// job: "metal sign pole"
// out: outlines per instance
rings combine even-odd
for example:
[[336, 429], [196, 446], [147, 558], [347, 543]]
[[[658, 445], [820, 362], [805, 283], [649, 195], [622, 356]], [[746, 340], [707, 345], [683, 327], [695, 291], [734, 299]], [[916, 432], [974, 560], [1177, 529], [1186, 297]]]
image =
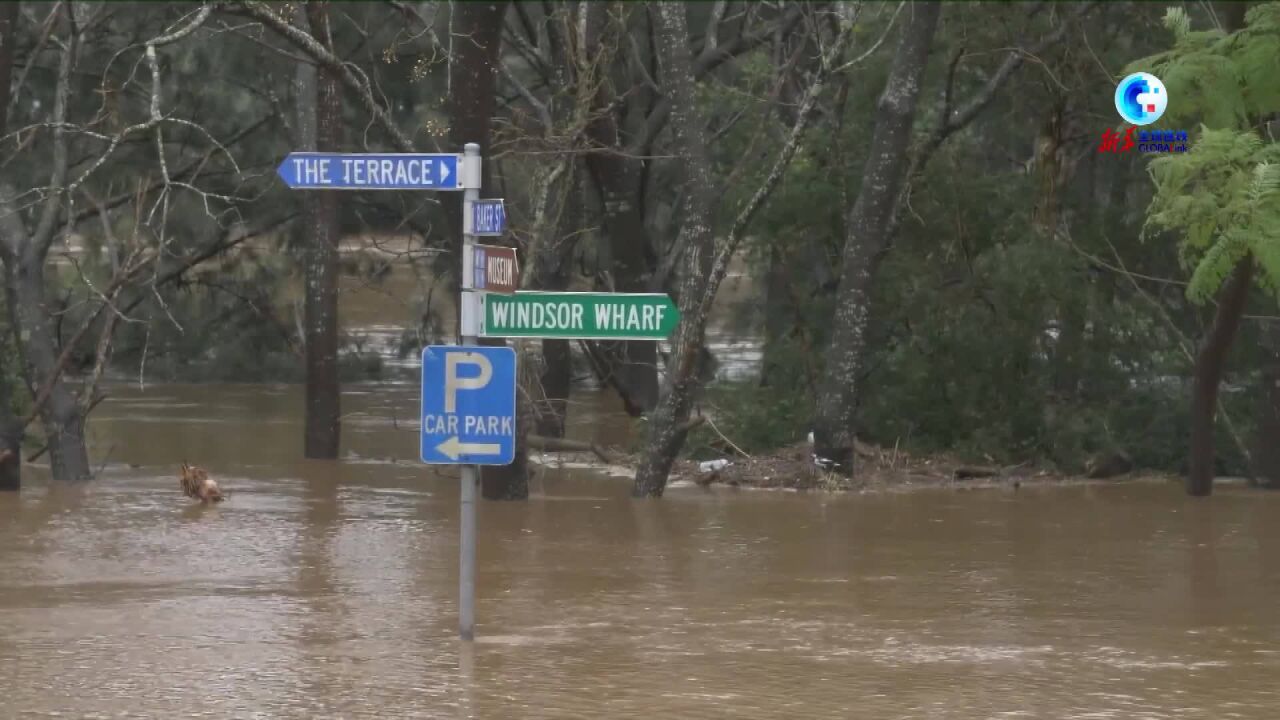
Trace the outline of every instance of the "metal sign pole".
[[[479, 476], [478, 465], [467, 464], [461, 467], [459, 605], [459, 637], [464, 641], [474, 640], [476, 548], [476, 510]], [[479, 198], [479, 189], [482, 179], [480, 148], [477, 143], [467, 143], [464, 149], [462, 176], [464, 185], [462, 258], [468, 258], [475, 243], [472, 224], [473, 205]], [[477, 332], [470, 313], [462, 312], [462, 345], [477, 345]], [[465, 276], [464, 271], [459, 288], [470, 288], [472, 279]], [[460, 306], [469, 302], [466, 289], [460, 289]]]

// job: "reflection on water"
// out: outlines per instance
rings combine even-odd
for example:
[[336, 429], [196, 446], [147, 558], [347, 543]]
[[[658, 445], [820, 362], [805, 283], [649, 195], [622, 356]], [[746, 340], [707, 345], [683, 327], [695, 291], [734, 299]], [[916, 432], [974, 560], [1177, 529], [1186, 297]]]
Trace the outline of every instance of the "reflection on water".
[[[632, 501], [626, 482], [555, 470], [539, 479], [529, 503], [481, 504], [477, 644], [463, 656], [456, 631], [457, 483], [451, 474], [415, 463], [415, 386], [361, 388], [344, 397], [344, 448], [356, 455], [343, 463], [299, 462], [301, 394], [294, 388], [156, 386], [144, 393], [117, 387], [93, 423], [98, 458], [111, 451], [103, 479], [87, 488], [51, 488], [35, 468], [22, 495], [0, 495], [0, 668], [4, 668], [3, 717], [562, 718], [566, 717], [779, 718], [1274, 718], [1280, 635], [1280, 496], [1231, 489], [1195, 502], [1170, 485], [836, 496], [675, 488], [662, 501]], [[207, 466], [232, 495], [221, 507], [195, 507], [178, 492], [175, 467], [183, 459]]]

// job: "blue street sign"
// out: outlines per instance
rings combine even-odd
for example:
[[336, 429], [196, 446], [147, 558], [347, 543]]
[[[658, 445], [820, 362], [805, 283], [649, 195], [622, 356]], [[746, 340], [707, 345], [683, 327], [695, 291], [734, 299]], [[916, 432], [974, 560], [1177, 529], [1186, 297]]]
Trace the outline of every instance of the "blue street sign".
[[423, 463], [434, 464], [508, 465], [514, 460], [516, 412], [516, 354], [512, 348], [477, 346], [427, 346], [422, 353], [421, 421], [420, 457]]
[[472, 205], [472, 234], [479, 236], [501, 236], [506, 231], [506, 220], [504, 203], [502, 199], [476, 200]]
[[277, 173], [288, 186], [295, 189], [404, 190], [463, 190], [460, 169], [461, 156], [454, 154], [343, 154], [295, 152], [289, 154], [277, 169]]

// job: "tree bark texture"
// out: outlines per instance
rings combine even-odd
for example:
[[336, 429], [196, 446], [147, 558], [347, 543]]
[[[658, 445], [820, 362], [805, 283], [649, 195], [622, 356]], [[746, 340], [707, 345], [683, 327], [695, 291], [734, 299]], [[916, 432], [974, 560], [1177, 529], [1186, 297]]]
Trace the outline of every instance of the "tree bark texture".
[[[340, 441], [340, 387], [338, 371], [338, 292], [339, 194], [331, 191], [312, 191], [305, 194], [302, 228], [305, 233], [304, 293], [305, 363], [305, 406], [304, 456], [315, 459], [334, 459], [338, 457]], [[304, 63], [298, 67], [299, 129], [315, 135], [303, 139], [309, 149], [332, 152], [341, 149], [342, 102], [340, 82], [332, 70]], [[313, 35], [323, 43], [329, 35], [328, 3], [307, 4], [306, 12]]]
[[[16, 371], [0, 363], [0, 386], [3, 390], [0, 394], [0, 458], [0, 491], [18, 491], [21, 486], [21, 442], [24, 434], [20, 423], [14, 414], [7, 375]], [[7, 114], [12, 76], [13, 54], [19, 3], [6, 3], [0, 6], [0, 136], [7, 135]]]
[[676, 246], [684, 248], [684, 269], [679, 282], [679, 305], [682, 317], [672, 344], [672, 359], [664, 386], [663, 397], [649, 417], [646, 444], [633, 487], [635, 497], [660, 497], [671, 468], [688, 431], [684, 424], [690, 414], [699, 383], [694, 370], [703, 350], [705, 317], [699, 323], [693, 316], [705, 311], [702, 301], [707, 279], [703, 272], [706, 256], [714, 252], [713, 225], [718, 196], [711, 168], [704, 122], [696, 107], [695, 87], [684, 3], [658, 2], [649, 6], [654, 14], [655, 38], [661, 60], [663, 86], [671, 103], [671, 127], [675, 154], [683, 158], [684, 170], [683, 223]]
[[841, 472], [851, 475], [854, 469], [854, 425], [857, 406], [857, 382], [863, 363], [873, 281], [889, 240], [890, 226], [909, 161], [909, 147], [920, 88], [941, 9], [938, 2], [912, 2], [886, 85], [877, 105], [874, 131], [860, 189], [847, 220], [848, 235], [843, 253], [842, 276], [836, 301], [831, 339], [816, 400], [814, 453], [837, 463]]
[[0, 492], [21, 490], [21, 443], [23, 435], [21, 426], [15, 417], [6, 418], [6, 426], [0, 430]]
[[1254, 267], [1252, 258], [1246, 258], [1235, 268], [1220, 292], [1213, 320], [1196, 356], [1193, 383], [1190, 422], [1190, 453], [1186, 490], [1191, 496], [1206, 496], [1211, 495], [1213, 480], [1216, 473], [1215, 462], [1214, 430], [1219, 388], [1224, 371], [1227, 357], [1240, 324], [1252, 282]]
[[664, 60], [664, 80], [672, 106], [674, 148], [684, 158], [685, 178], [683, 223], [676, 247], [681, 248], [683, 265], [678, 295], [682, 316], [675, 339], [663, 396], [650, 418], [647, 441], [632, 492], [637, 497], [661, 496], [675, 458], [693, 424], [688, 418], [697, 392], [708, 379], [701, 371], [711, 369], [704, 344], [706, 327], [719, 286], [727, 274], [729, 263], [753, 216], [760, 210], [781, 181], [795, 155], [831, 69], [838, 64], [852, 36], [855, 20], [846, 9], [842, 12], [841, 31], [824, 56], [822, 72], [816, 73], [797, 114], [797, 119], [768, 173], [749, 199], [739, 209], [722, 242], [716, 243], [712, 228], [719, 201], [718, 187], [712, 186], [704, 117], [694, 103], [692, 66], [684, 43], [687, 39], [683, 7], [665, 3], [657, 6], [659, 19], [658, 46]]
[[[30, 231], [15, 203], [18, 192], [0, 168], [0, 257], [3, 261], [6, 300], [15, 347], [23, 362], [23, 377], [33, 397], [48, 385], [47, 399], [39, 408], [39, 414], [49, 447], [51, 471], [54, 480], [74, 482], [86, 481], [92, 478], [84, 432], [84, 413], [75, 395], [60, 375], [60, 350], [53, 320], [53, 308], [46, 296], [45, 262], [65, 190], [69, 163], [65, 125], [70, 91], [70, 79], [78, 47], [77, 37], [71, 33], [63, 46], [54, 93], [53, 121], [58, 125], [53, 131], [53, 148], [47, 198], [41, 203], [35, 228]], [[6, 8], [7, 25], [4, 30], [0, 55], [11, 76], [14, 18]], [[7, 81], [0, 88], [0, 105], [8, 107], [12, 81]]]
[[[50, 318], [52, 314], [46, 295], [43, 257], [38, 260], [5, 262], [6, 298], [17, 347], [24, 360], [24, 377], [33, 396], [58, 372], [59, 350]], [[39, 413], [48, 443], [52, 476], [55, 480], [77, 482], [90, 480], [92, 476], [85, 439], [85, 422], [76, 397], [63, 379], [53, 381], [47, 400], [41, 407]], [[0, 213], [7, 214], [14, 211], [8, 195], [0, 205]], [[6, 221], [5, 234], [11, 236], [10, 225], [21, 225], [21, 219], [12, 216]]]

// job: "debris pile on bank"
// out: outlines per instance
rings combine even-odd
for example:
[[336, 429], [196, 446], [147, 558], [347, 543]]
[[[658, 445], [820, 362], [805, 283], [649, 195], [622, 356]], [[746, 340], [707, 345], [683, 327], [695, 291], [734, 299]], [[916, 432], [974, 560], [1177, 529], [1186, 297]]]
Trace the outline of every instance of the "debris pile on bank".
[[1091, 459], [1087, 476], [1064, 475], [1026, 463], [1007, 466], [973, 464], [945, 454], [915, 456], [898, 448], [884, 448], [860, 442], [856, 443], [857, 465], [853, 479], [830, 471], [813, 455], [811, 442], [805, 441], [766, 454], [750, 455], [739, 454], [716, 461], [679, 461], [673, 469], [672, 480], [689, 481], [701, 486], [720, 484], [741, 487], [839, 491], [885, 489], [902, 489], [925, 486], [988, 487], [1019, 487], [1023, 485], [1087, 481], [1117, 476], [1129, 472], [1131, 465], [1116, 473], [1099, 473], [1094, 470], [1095, 461]]
[[[1135, 474], [1127, 456], [1103, 453], [1087, 459], [1085, 475], [1064, 474], [1025, 463], [1007, 466], [969, 463], [949, 454], [914, 455], [898, 448], [884, 448], [857, 441], [855, 477], [851, 479], [827, 469], [813, 453], [810, 441], [804, 441], [767, 453], [749, 455], [739, 451], [708, 460], [679, 459], [672, 468], [670, 482], [703, 486], [722, 485], [731, 487], [837, 491], [901, 490], [925, 487], [981, 488], [1092, 482], [1120, 479], [1166, 480], [1163, 476]], [[529, 459], [544, 468], [591, 469], [613, 476], [633, 478], [638, 456], [569, 440], [540, 446], [541, 452], [532, 452]]]

